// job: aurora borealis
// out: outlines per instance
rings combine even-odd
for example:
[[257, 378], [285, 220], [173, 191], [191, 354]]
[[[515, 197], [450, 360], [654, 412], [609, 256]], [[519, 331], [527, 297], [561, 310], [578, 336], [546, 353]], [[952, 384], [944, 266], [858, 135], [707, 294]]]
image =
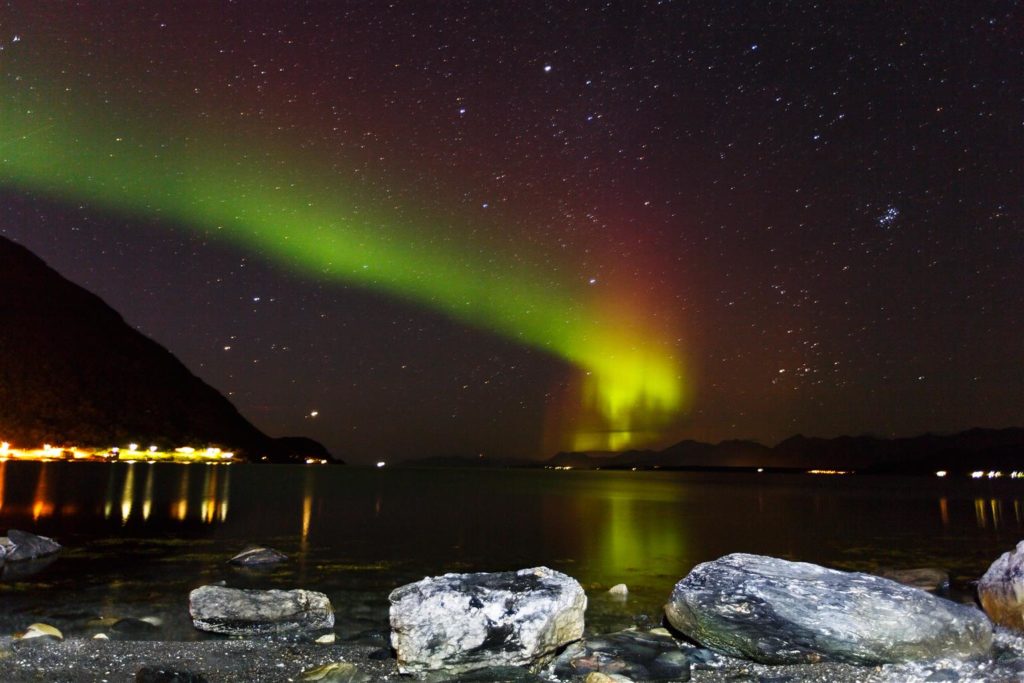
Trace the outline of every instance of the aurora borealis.
[[670, 443], [684, 437], [778, 439], [795, 432], [900, 434], [1013, 424], [1024, 389], [1020, 320], [1021, 97], [1009, 11], [995, 3], [925, 20], [909, 9], [750, 8], [653, 2], [633, 5], [289, 3], [79, 3], [61, 8], [9, 2], [0, 26], [0, 194], [5, 206], [0, 232], [30, 247], [67, 276], [94, 290], [233, 400], [243, 413], [269, 433], [308, 433], [348, 459], [482, 452], [540, 458], [556, 448], [613, 449]]
[[[345, 199], [345, 187], [330, 176], [320, 182], [302, 160], [285, 158], [280, 162], [289, 172], [278, 172], [272, 150], [264, 150], [257, 162], [249, 162], [243, 146], [223, 143], [227, 135], [204, 136], [201, 128], [189, 126], [186, 138], [177, 138], [168, 123], [154, 131], [118, 129], [118, 121], [139, 119], [138, 114], [90, 110], [49, 108], [46, 95], [26, 101], [16, 100], [2, 113], [12, 136], [1, 179], [11, 186], [134, 216], [157, 214], [278, 261], [310, 278], [349, 282], [411, 300], [457, 319], [541, 349], [576, 364], [585, 374], [582, 408], [598, 418], [606, 440], [578, 435], [575, 442], [616, 449], [630, 444], [639, 426], [646, 432], [665, 424], [682, 409], [683, 379], [681, 367], [638, 308], [608, 316], [605, 302], [589, 302], [588, 283], [539, 286], [543, 276], [527, 263], [504, 264], [498, 245], [470, 248], [460, 242], [440, 248], [417, 237], [417, 226], [404, 226], [387, 211], [362, 212]], [[50, 81], [39, 77], [33, 93], [40, 93]], [[458, 231], [462, 226], [450, 222], [442, 229]]]

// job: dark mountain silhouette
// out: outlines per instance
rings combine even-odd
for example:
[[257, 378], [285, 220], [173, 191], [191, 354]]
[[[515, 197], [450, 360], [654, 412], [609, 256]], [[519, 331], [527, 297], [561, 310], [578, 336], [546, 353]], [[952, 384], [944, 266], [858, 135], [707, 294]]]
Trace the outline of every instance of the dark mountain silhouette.
[[121, 316], [96, 296], [59, 275], [28, 250], [0, 236], [0, 438], [20, 447], [37, 447], [44, 443], [90, 447], [103, 447], [135, 441], [167, 448], [185, 444], [214, 445], [235, 450], [250, 460], [290, 461], [310, 457], [325, 457], [327, 451], [317, 442], [301, 438], [271, 439], [247, 421], [225, 397], [194, 375], [165, 348], [127, 325]]
[[865, 473], [931, 473], [941, 469], [956, 474], [979, 470], [1024, 470], [1024, 428], [974, 429], [950, 435], [928, 434], [909, 438], [889, 439], [871, 436], [842, 436], [830, 439], [793, 436], [771, 448], [752, 441], [725, 441], [715, 444], [686, 440], [660, 451], [594, 452], [560, 452], [544, 464], [548, 466], [570, 466], [576, 468], [628, 469], [634, 468], [683, 469], [825, 469], [852, 470]]

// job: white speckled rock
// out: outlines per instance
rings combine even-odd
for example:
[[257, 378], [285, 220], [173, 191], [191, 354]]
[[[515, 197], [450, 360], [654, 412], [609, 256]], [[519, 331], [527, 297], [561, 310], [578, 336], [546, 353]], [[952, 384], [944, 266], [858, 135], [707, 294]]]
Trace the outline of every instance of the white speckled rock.
[[541, 567], [513, 572], [442, 575], [400, 587], [390, 594], [391, 643], [396, 650], [400, 672], [415, 673], [441, 669], [454, 673], [495, 666], [527, 666], [535, 670], [551, 659], [560, 647], [582, 637], [587, 600], [581, 585], [569, 576], [547, 568]]
[[828, 661], [872, 664], [952, 657], [966, 657], [988, 652], [992, 642], [992, 624], [980, 611], [874, 575], [830, 570], [820, 566], [748, 554], [733, 554], [698, 566], [675, 587], [665, 612], [672, 626], [707, 647], [732, 656], [776, 664]]
[[200, 630], [231, 635], [254, 635], [318, 630], [334, 627], [334, 615], [330, 600], [322, 593], [304, 590], [246, 590], [215, 586], [204, 586], [190, 592], [189, 607], [194, 626]]
[[1015, 551], [1003, 553], [989, 568], [978, 583], [978, 593], [983, 609], [995, 623], [1020, 631], [1024, 629], [1024, 540], [1016, 545]]

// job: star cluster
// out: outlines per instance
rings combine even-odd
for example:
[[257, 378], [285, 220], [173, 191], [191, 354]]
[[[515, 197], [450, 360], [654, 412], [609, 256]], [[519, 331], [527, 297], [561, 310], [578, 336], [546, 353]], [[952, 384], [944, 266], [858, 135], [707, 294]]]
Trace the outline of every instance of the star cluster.
[[[1019, 423], [1024, 390], [1024, 231], [1021, 224], [1024, 135], [1021, 18], [1013, 3], [854, 5], [815, 3], [288, 2], [10, 3], [0, 31], [0, 113], [8, 122], [0, 140], [0, 232], [35, 250], [62, 273], [101, 295], [137, 327], [167, 346], [269, 434], [306, 433], [354, 462], [450, 452], [541, 457], [556, 448], [631, 445], [634, 440], [580, 439], [579, 420], [615, 430], [616, 424], [576, 414], [572, 406], [589, 393], [586, 371], [671, 379], [679, 388], [679, 410], [633, 425], [654, 446], [685, 438], [778, 440], [796, 432], [905, 434]], [[344, 216], [349, 231], [331, 239], [313, 228], [318, 211]], [[240, 212], [249, 220], [244, 235], [231, 229]], [[304, 229], [315, 237], [300, 255]]]

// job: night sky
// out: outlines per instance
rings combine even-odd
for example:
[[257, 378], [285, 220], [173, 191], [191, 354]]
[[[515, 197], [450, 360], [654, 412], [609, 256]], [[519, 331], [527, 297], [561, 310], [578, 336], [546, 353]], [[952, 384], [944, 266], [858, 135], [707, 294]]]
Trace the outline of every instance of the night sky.
[[0, 233], [31, 248], [64, 275], [101, 296], [134, 326], [167, 347], [267, 433], [311, 435], [350, 463], [454, 453], [540, 458], [560, 449], [664, 446], [682, 439], [752, 438], [770, 444], [795, 433], [905, 435], [1024, 424], [1024, 17], [1017, 2], [623, 2], [59, 2], [12, 0], [0, 8]]

